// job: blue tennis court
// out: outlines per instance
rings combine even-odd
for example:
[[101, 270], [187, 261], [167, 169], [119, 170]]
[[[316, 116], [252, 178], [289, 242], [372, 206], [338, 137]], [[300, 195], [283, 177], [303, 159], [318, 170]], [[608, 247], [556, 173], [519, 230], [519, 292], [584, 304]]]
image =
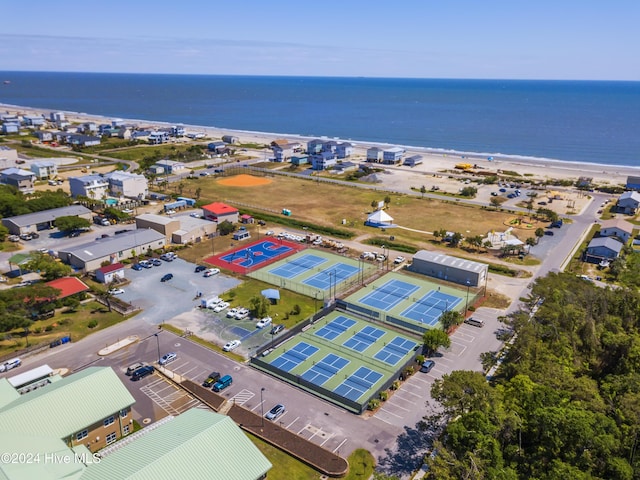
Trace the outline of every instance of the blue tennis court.
[[393, 279], [384, 284], [362, 298], [359, 302], [380, 310], [388, 311], [396, 305], [410, 296], [414, 292], [420, 288], [415, 285], [395, 279]]
[[361, 367], [341, 383], [334, 391], [337, 394], [353, 401], [356, 401], [378, 381], [384, 376], [380, 373], [372, 370], [366, 367]]
[[461, 302], [462, 298], [433, 290], [419, 299], [415, 300], [411, 306], [401, 313], [401, 315], [412, 320], [433, 326], [437, 324], [438, 320], [443, 312], [451, 310]]
[[293, 250], [290, 246], [280, 245], [271, 240], [265, 240], [263, 241], [234, 251], [228, 254], [218, 257], [222, 261], [245, 268], [252, 267], [271, 260]]
[[349, 328], [357, 322], [344, 316], [338, 316], [333, 320], [322, 328], [315, 332], [315, 335], [326, 339], [331, 341], [343, 333]]
[[385, 335], [384, 331], [371, 326], [366, 326], [343, 343], [344, 346], [359, 352], [363, 352], [379, 339], [381, 337]]
[[297, 259], [291, 260], [284, 264], [269, 271], [272, 274], [286, 278], [291, 279], [310, 269], [329, 261], [325, 258], [310, 254], [305, 254]]
[[320, 349], [318, 347], [310, 345], [305, 342], [300, 342], [292, 348], [286, 351], [280, 355], [271, 362], [271, 365], [288, 372], [303, 362]]
[[418, 344], [408, 339], [396, 336], [393, 340], [383, 347], [379, 352], [374, 355], [375, 358], [384, 362], [390, 365], [396, 365], [407, 353], [415, 348]]
[[338, 263], [326, 269], [307, 279], [302, 282], [303, 283], [322, 290], [328, 290], [332, 285], [336, 285], [341, 282], [353, 276], [358, 272], [358, 268], [353, 266], [341, 263]]
[[321, 385], [339, 372], [343, 368], [350, 363], [348, 360], [334, 354], [329, 354], [301, 375], [302, 378], [317, 385]]

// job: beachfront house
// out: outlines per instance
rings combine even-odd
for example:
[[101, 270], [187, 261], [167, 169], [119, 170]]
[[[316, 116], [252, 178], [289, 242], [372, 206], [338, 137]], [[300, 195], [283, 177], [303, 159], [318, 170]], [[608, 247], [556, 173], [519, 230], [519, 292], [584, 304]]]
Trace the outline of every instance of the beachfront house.
[[35, 134], [38, 139], [41, 143], [45, 143], [53, 141], [53, 133], [50, 131], [44, 130], [40, 130], [35, 132]]
[[33, 116], [23, 116], [23, 121], [24, 125], [39, 128], [45, 125], [46, 121], [44, 117], [41, 115], [35, 115]]
[[423, 163], [423, 157], [420, 155], [414, 155], [404, 159], [403, 165], [411, 167], [414, 167]]
[[627, 191], [622, 194], [619, 198], [616, 207], [617, 212], [623, 213], [629, 215], [635, 215], [640, 207], [640, 193], [633, 191]]
[[305, 155], [301, 155], [303, 156], [292, 156], [291, 159], [291, 164], [297, 166], [303, 165], [309, 163], [309, 157]]
[[228, 144], [238, 144], [240, 141], [239, 137], [230, 135], [226, 135], [222, 136], [222, 141]]
[[167, 143], [169, 140], [169, 133], [164, 131], [154, 131], [147, 138], [149, 143], [154, 145], [157, 144]]
[[586, 262], [598, 264], [603, 261], [609, 261], [618, 257], [623, 247], [623, 244], [617, 240], [611, 237], [599, 237], [592, 239], [588, 245], [584, 255], [584, 261]]
[[4, 122], [2, 125], [2, 132], [3, 134], [7, 134], [18, 133], [20, 129], [20, 124], [16, 122]]
[[70, 195], [74, 198], [81, 196], [96, 200], [101, 200], [107, 196], [109, 189], [109, 183], [107, 178], [101, 175], [87, 175], [80, 177], [70, 177], [69, 179]]
[[379, 163], [382, 161], [383, 157], [383, 150], [380, 148], [376, 147], [372, 147], [368, 149], [367, 150], [366, 157], [366, 161], [372, 163]]
[[295, 153], [294, 144], [277, 144], [271, 147], [274, 154], [275, 162], [285, 162], [291, 159]]
[[214, 152], [218, 154], [223, 152], [227, 147], [227, 144], [223, 141], [213, 141], [215, 142], [210, 142], [207, 146], [208, 150], [212, 152]]
[[640, 189], [640, 177], [638, 176], [629, 176], [627, 177], [626, 188], [628, 190], [634, 190], [639, 191]]
[[325, 141], [320, 139], [314, 139], [308, 142], [307, 143], [307, 153], [310, 155], [317, 154], [323, 151], [324, 147]]
[[405, 153], [404, 149], [400, 147], [392, 147], [384, 150], [383, 153], [382, 163], [387, 164], [394, 165], [400, 163]]
[[344, 142], [337, 144], [335, 151], [337, 158], [342, 159], [350, 157], [353, 154], [354, 148], [352, 144], [348, 142]]
[[322, 152], [311, 156], [311, 161], [312, 169], [319, 171], [325, 170], [337, 164], [337, 160], [335, 154], [331, 152]]

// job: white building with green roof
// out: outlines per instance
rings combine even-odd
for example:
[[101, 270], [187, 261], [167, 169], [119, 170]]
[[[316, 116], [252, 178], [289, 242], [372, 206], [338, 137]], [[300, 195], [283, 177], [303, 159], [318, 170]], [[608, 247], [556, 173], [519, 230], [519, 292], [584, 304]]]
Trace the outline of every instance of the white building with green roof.
[[101, 458], [100, 462], [90, 465], [81, 476], [79, 480], [110, 480], [183, 479], [256, 480], [264, 478], [272, 465], [230, 417], [201, 409], [191, 409]]

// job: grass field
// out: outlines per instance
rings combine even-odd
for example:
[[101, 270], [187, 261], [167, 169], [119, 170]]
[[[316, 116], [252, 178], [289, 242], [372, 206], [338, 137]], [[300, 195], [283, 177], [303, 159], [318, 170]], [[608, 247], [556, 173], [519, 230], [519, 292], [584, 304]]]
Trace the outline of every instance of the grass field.
[[[201, 179], [186, 184], [183, 192], [184, 196], [193, 196], [197, 188], [201, 188], [201, 199], [205, 201], [229, 201], [277, 211], [287, 208], [292, 211], [292, 216], [311, 223], [353, 230], [356, 235], [379, 233], [374, 229], [363, 224], [371, 210], [372, 201], [383, 201], [387, 193], [280, 176], [275, 175], [271, 184], [257, 187], [234, 187], [222, 185], [215, 179]], [[482, 209], [449, 201], [437, 200], [402, 194], [389, 194], [391, 202], [387, 211], [394, 219], [395, 223], [421, 231], [430, 232], [444, 228], [450, 231], [458, 231], [466, 236], [485, 235], [491, 230], [503, 230], [505, 221], [513, 215], [502, 212]], [[424, 233], [393, 229], [393, 234], [398, 241], [408, 241], [426, 248], [428, 237]]]

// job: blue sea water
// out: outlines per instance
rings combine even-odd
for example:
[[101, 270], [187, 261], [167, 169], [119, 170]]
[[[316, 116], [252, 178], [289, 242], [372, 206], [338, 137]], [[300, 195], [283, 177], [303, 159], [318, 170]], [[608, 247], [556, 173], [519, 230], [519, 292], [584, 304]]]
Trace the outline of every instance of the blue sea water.
[[613, 165], [640, 166], [640, 82], [405, 79], [237, 76], [27, 72], [1, 72], [0, 79], [11, 83], [0, 84], [0, 103], [109, 116], [243, 130], [330, 137], [440, 149], [471, 154], [520, 156]]

